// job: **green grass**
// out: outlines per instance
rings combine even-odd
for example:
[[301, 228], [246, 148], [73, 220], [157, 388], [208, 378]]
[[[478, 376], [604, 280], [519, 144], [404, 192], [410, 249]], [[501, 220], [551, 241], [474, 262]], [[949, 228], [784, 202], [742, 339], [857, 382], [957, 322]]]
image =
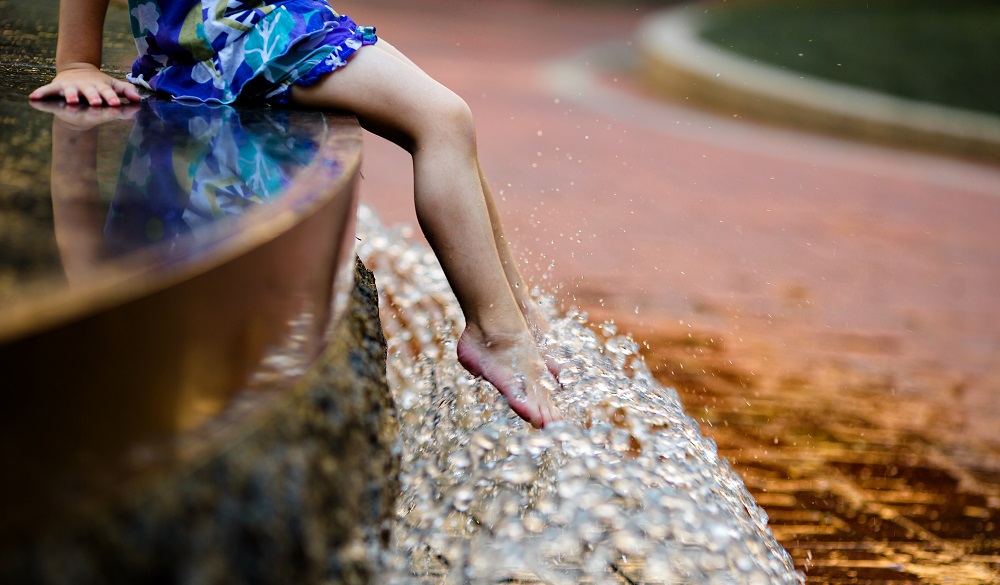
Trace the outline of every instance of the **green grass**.
[[872, 89], [894, 95], [968, 109], [1000, 114], [1000, 0], [743, 0], [707, 7], [702, 35], [705, 40], [753, 59], [817, 77]]

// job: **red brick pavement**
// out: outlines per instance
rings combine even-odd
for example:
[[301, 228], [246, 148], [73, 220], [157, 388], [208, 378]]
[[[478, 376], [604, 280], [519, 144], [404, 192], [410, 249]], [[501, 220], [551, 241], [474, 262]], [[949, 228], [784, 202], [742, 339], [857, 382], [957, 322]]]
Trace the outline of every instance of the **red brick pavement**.
[[[336, 5], [361, 23], [377, 25], [380, 34], [465, 98], [477, 113], [481, 156], [496, 192], [510, 237], [529, 262], [528, 272], [570, 304], [582, 305], [600, 319], [613, 318], [651, 343], [650, 362], [667, 382], [679, 384], [689, 407], [734, 460], [769, 420], [768, 433], [793, 432], [803, 450], [784, 450], [771, 464], [792, 475], [796, 456], [811, 458], [813, 473], [855, 473], [855, 497], [871, 487], [856, 461], [841, 458], [817, 468], [815, 455], [850, 428], [876, 436], [862, 451], [900, 452], [896, 469], [924, 466], [960, 478], [938, 484], [945, 494], [963, 481], [979, 494], [964, 536], [935, 534], [929, 510], [911, 502], [916, 520], [901, 523], [921, 538], [958, 539], [992, 534], [1000, 495], [1000, 311], [1000, 169], [755, 125], [734, 112], [707, 114], [682, 103], [659, 103], [636, 85], [619, 53], [627, 52], [635, 26], [649, 9], [617, 5], [580, 7], [553, 1], [468, 2], [368, 0]], [[391, 145], [373, 139], [367, 144], [362, 198], [387, 222], [413, 224], [409, 157]], [[842, 564], [838, 553], [823, 560], [829, 570], [814, 582], [902, 582], [898, 579], [857, 580], [867, 561], [894, 575], [900, 560], [854, 560], [854, 577], [830, 578]], [[979, 556], [971, 573], [996, 577], [1000, 554], [995, 535], [973, 547]], [[725, 374], [716, 352], [706, 366], [703, 343], [683, 344], [689, 332], [697, 340], [716, 339], [737, 377]], [[939, 558], [912, 575], [914, 584], [944, 582], [948, 564]], [[910, 438], [923, 445], [920, 458], [886, 445], [886, 436]], [[865, 540], [865, 532], [846, 528], [831, 541]], [[714, 435], [715, 425], [731, 422], [743, 437]], [[770, 474], [748, 469], [751, 490]], [[875, 505], [879, 523], [899, 511]], [[818, 499], [801, 510], [815, 515]], [[759, 446], [752, 457], [766, 457], [767, 449]], [[679, 366], [698, 370], [679, 377]]]
[[[624, 48], [646, 8], [577, 8], [558, 2], [471, 2], [370, 0], [338, 7], [362, 22], [377, 24], [380, 33], [470, 102], [478, 117], [481, 157], [497, 194], [512, 241], [530, 260], [529, 272], [537, 279], [559, 284], [562, 298], [598, 309], [641, 330], [677, 323], [726, 335], [732, 349], [748, 341], [773, 343], [777, 358], [816, 363], [833, 360], [879, 371], [896, 397], [927, 400], [935, 407], [912, 423], [930, 426], [947, 438], [1000, 446], [1000, 402], [991, 390], [1000, 388], [1000, 231], [1000, 169], [773, 129], [650, 99], [633, 86], [627, 71], [611, 72], [593, 63], [575, 67], [591, 75], [597, 85], [580, 90], [549, 75], [548, 64], [570, 60], [603, 43]], [[375, 138], [366, 145], [364, 199], [387, 221], [413, 224], [408, 156]]]

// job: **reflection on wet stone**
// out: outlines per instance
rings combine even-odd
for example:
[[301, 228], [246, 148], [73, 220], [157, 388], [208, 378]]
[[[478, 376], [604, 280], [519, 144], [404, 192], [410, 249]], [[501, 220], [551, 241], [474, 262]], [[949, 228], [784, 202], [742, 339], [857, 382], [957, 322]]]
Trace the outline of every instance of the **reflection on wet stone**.
[[289, 184], [294, 173], [309, 163], [316, 150], [316, 128], [324, 125], [323, 115], [297, 112], [293, 117], [280, 110], [237, 109], [227, 106], [148, 99], [142, 102], [124, 154], [114, 199], [111, 204], [104, 236], [115, 251], [128, 252], [145, 245], [187, 234], [201, 225], [240, 214], [250, 205], [277, 197]]
[[535, 292], [553, 327], [546, 345], [565, 366], [554, 399], [567, 421], [532, 432], [487, 383], [472, 379], [455, 360], [454, 351], [463, 318], [431, 251], [411, 245], [399, 232], [383, 228], [371, 212], [361, 208], [359, 255], [375, 273], [380, 286], [382, 319], [389, 343], [389, 378], [400, 407], [403, 481], [390, 583], [406, 583], [416, 576], [435, 582], [494, 582], [511, 579], [557, 583], [602, 582], [799, 584], [803, 579], [767, 527], [767, 518], [738, 477], [682, 408], [676, 392], [655, 382], [631, 338], [617, 334], [613, 323], [595, 330], [588, 326], [586, 314], [573, 310], [560, 315], [552, 297]]

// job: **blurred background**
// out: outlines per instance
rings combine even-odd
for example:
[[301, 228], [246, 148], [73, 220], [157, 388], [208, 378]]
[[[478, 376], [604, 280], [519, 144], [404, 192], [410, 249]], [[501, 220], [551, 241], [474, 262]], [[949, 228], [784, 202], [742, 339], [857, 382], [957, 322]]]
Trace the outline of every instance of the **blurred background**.
[[[1000, 290], [1000, 115], [1000, 6], [993, 2], [748, 0], [704, 3], [512, 0], [507, 2], [368, 0], [335, 7], [368, 25], [469, 102], [477, 116], [480, 154], [510, 236], [534, 283], [590, 313], [593, 322], [611, 321], [645, 345], [647, 362], [663, 382], [678, 388], [688, 411], [716, 441], [771, 517], [772, 528], [812, 583], [1000, 583], [1000, 308], [995, 291]], [[362, 199], [389, 224], [399, 224], [420, 238], [412, 210], [409, 159], [401, 150], [373, 137], [366, 144]]]

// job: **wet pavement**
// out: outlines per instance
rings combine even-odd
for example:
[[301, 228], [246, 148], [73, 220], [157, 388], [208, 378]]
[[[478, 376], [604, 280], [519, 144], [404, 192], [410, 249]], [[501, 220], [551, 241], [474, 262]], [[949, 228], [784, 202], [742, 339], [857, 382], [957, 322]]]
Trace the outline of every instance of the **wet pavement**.
[[[755, 125], [736, 111], [719, 114], [654, 99], [633, 79], [631, 34], [649, 9], [635, 6], [581, 7], [555, 2], [455, 3], [433, 0], [419, 5], [384, 0], [337, 7], [369, 25], [466, 99], [478, 116], [480, 153], [515, 247], [527, 257], [526, 271], [563, 301], [617, 322], [647, 344], [647, 362], [660, 380], [678, 387], [688, 411], [716, 441], [771, 517], [773, 529], [812, 583], [992, 583], [1000, 581], [1000, 449], [997, 357], [1000, 353], [999, 272], [1000, 168]], [[403, 152], [376, 139], [367, 142], [362, 197], [387, 222], [413, 224], [409, 159]]]

